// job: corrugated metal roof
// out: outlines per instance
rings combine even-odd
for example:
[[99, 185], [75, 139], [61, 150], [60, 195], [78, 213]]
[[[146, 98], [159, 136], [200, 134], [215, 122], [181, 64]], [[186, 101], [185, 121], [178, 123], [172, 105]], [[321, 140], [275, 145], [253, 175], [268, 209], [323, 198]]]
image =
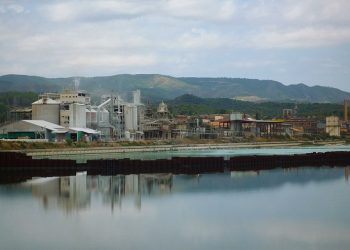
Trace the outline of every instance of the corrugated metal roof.
[[38, 126], [42, 127], [46, 129], [54, 131], [59, 130], [64, 130], [65, 128], [59, 125], [49, 122], [42, 120], [23, 120], [23, 122], [25, 122]]
[[99, 134], [102, 132], [98, 131], [88, 128], [68, 128], [71, 130], [75, 131], [79, 131], [89, 134]]
[[33, 104], [59, 104], [61, 103], [50, 98], [45, 98], [45, 100], [44, 102], [44, 98], [42, 98], [32, 103]]

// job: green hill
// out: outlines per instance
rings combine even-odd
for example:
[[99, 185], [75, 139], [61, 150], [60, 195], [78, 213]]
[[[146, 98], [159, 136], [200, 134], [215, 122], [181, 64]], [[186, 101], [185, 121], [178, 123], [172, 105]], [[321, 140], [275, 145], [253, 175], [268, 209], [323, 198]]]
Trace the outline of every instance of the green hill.
[[[346, 98], [350, 98], [350, 93], [342, 91], [336, 88], [316, 86], [310, 87], [303, 84], [291, 85], [286, 86], [279, 82], [270, 80], [264, 80], [233, 78], [226, 78], [174, 77], [155, 74], [139, 74], [135, 75], [125, 74], [120, 75], [93, 77], [79, 77], [80, 83], [80, 88], [88, 91], [94, 96], [114, 92], [128, 97], [131, 91], [137, 89], [141, 89], [143, 98], [158, 101], [164, 99], [171, 99], [184, 94], [193, 94], [200, 97], [231, 98], [239, 97], [239, 99], [251, 99], [272, 101], [311, 102], [317, 102], [321, 103], [330, 102], [340, 102]], [[17, 75], [5, 75], [0, 77], [0, 92], [11, 91], [18, 91], [47, 92], [60, 91], [66, 88], [72, 88], [74, 77], [60, 78], [47, 78], [35, 76]]]
[[[227, 98], [202, 98], [195, 96], [186, 94], [186, 95], [181, 96], [167, 102], [172, 113], [176, 115], [190, 115], [213, 114], [236, 112], [240, 112], [248, 114], [254, 117], [257, 115], [262, 119], [278, 118], [282, 117], [282, 110], [288, 108], [294, 108], [295, 103], [289, 102], [284, 103], [282, 102], [271, 102], [257, 103], [234, 100]], [[300, 103], [298, 106], [298, 116], [303, 117], [314, 117], [322, 119], [323, 118], [330, 115], [334, 115], [343, 116], [343, 107], [341, 104], [323, 103]]]

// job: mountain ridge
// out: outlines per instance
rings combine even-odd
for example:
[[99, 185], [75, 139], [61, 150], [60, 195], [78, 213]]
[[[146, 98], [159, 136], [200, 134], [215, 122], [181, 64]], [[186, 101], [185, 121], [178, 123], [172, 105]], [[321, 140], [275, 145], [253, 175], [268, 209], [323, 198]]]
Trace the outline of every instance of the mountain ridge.
[[244, 78], [214, 77], [176, 77], [158, 74], [120, 74], [108, 76], [80, 77], [61, 77], [51, 78], [32, 75], [25, 75], [9, 74], [0, 76], [0, 92], [11, 91], [31, 91], [40, 93], [45, 92], [61, 91], [66, 88], [72, 88], [74, 79], [80, 79], [80, 88], [85, 90], [96, 96], [112, 92], [116, 92], [120, 94], [124, 97], [129, 98], [131, 90], [140, 89], [144, 98], [156, 101], [163, 99], [165, 100], [170, 99], [186, 94], [194, 94], [197, 96], [205, 98], [209, 97], [214, 98], [231, 98], [248, 96], [253, 96], [270, 101], [282, 101], [332, 103], [350, 99], [350, 93], [333, 87], [326, 87], [317, 85], [313, 86], [308, 86], [303, 83], [288, 85], [272, 80], [264, 80]]

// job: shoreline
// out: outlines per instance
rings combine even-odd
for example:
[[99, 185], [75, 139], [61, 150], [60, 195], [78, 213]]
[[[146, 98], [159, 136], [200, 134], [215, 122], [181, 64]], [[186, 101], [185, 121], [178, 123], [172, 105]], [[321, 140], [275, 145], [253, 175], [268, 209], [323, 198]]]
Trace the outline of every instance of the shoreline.
[[221, 156], [191, 157], [192, 156], [180, 157], [173, 157], [169, 159], [141, 160], [127, 158], [121, 159], [101, 159], [91, 160], [81, 163], [71, 159], [35, 159], [23, 153], [0, 153], [0, 183], [11, 183], [20, 182], [37, 177], [45, 177], [72, 176], [85, 171], [87, 175], [103, 175], [156, 174], [182, 174], [195, 175], [207, 173], [216, 173], [228, 171], [257, 171], [268, 170], [280, 168], [285, 169], [308, 167], [327, 167], [331, 168], [336, 167], [340, 167], [344, 168], [345, 173], [349, 174], [350, 151], [335, 151], [333, 152], [319, 152], [285, 155], [287, 154], [275, 155], [265, 155], [233, 156], [226, 159]]
[[347, 145], [345, 141], [324, 141], [320, 142], [308, 141], [295, 141], [291, 142], [257, 142], [235, 143], [202, 144], [190, 144], [168, 145], [159, 145], [137, 146], [111, 147], [107, 147], [69, 148], [34, 149], [12, 150], [2, 150], [2, 152], [19, 152], [24, 153], [29, 156], [40, 157], [48, 156], [71, 155], [85, 155], [96, 154], [113, 153], [122, 154], [124, 153], [151, 152], [180, 151], [193, 150], [212, 150], [246, 148], [262, 148], [285, 147], [319, 146], [334, 145]]

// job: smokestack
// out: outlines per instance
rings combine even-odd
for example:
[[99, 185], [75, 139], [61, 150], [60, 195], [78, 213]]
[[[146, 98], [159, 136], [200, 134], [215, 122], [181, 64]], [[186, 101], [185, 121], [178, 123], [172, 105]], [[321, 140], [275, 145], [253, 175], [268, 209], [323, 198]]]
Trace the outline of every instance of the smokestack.
[[344, 121], [347, 122], [348, 122], [348, 101], [346, 98], [344, 101]]

